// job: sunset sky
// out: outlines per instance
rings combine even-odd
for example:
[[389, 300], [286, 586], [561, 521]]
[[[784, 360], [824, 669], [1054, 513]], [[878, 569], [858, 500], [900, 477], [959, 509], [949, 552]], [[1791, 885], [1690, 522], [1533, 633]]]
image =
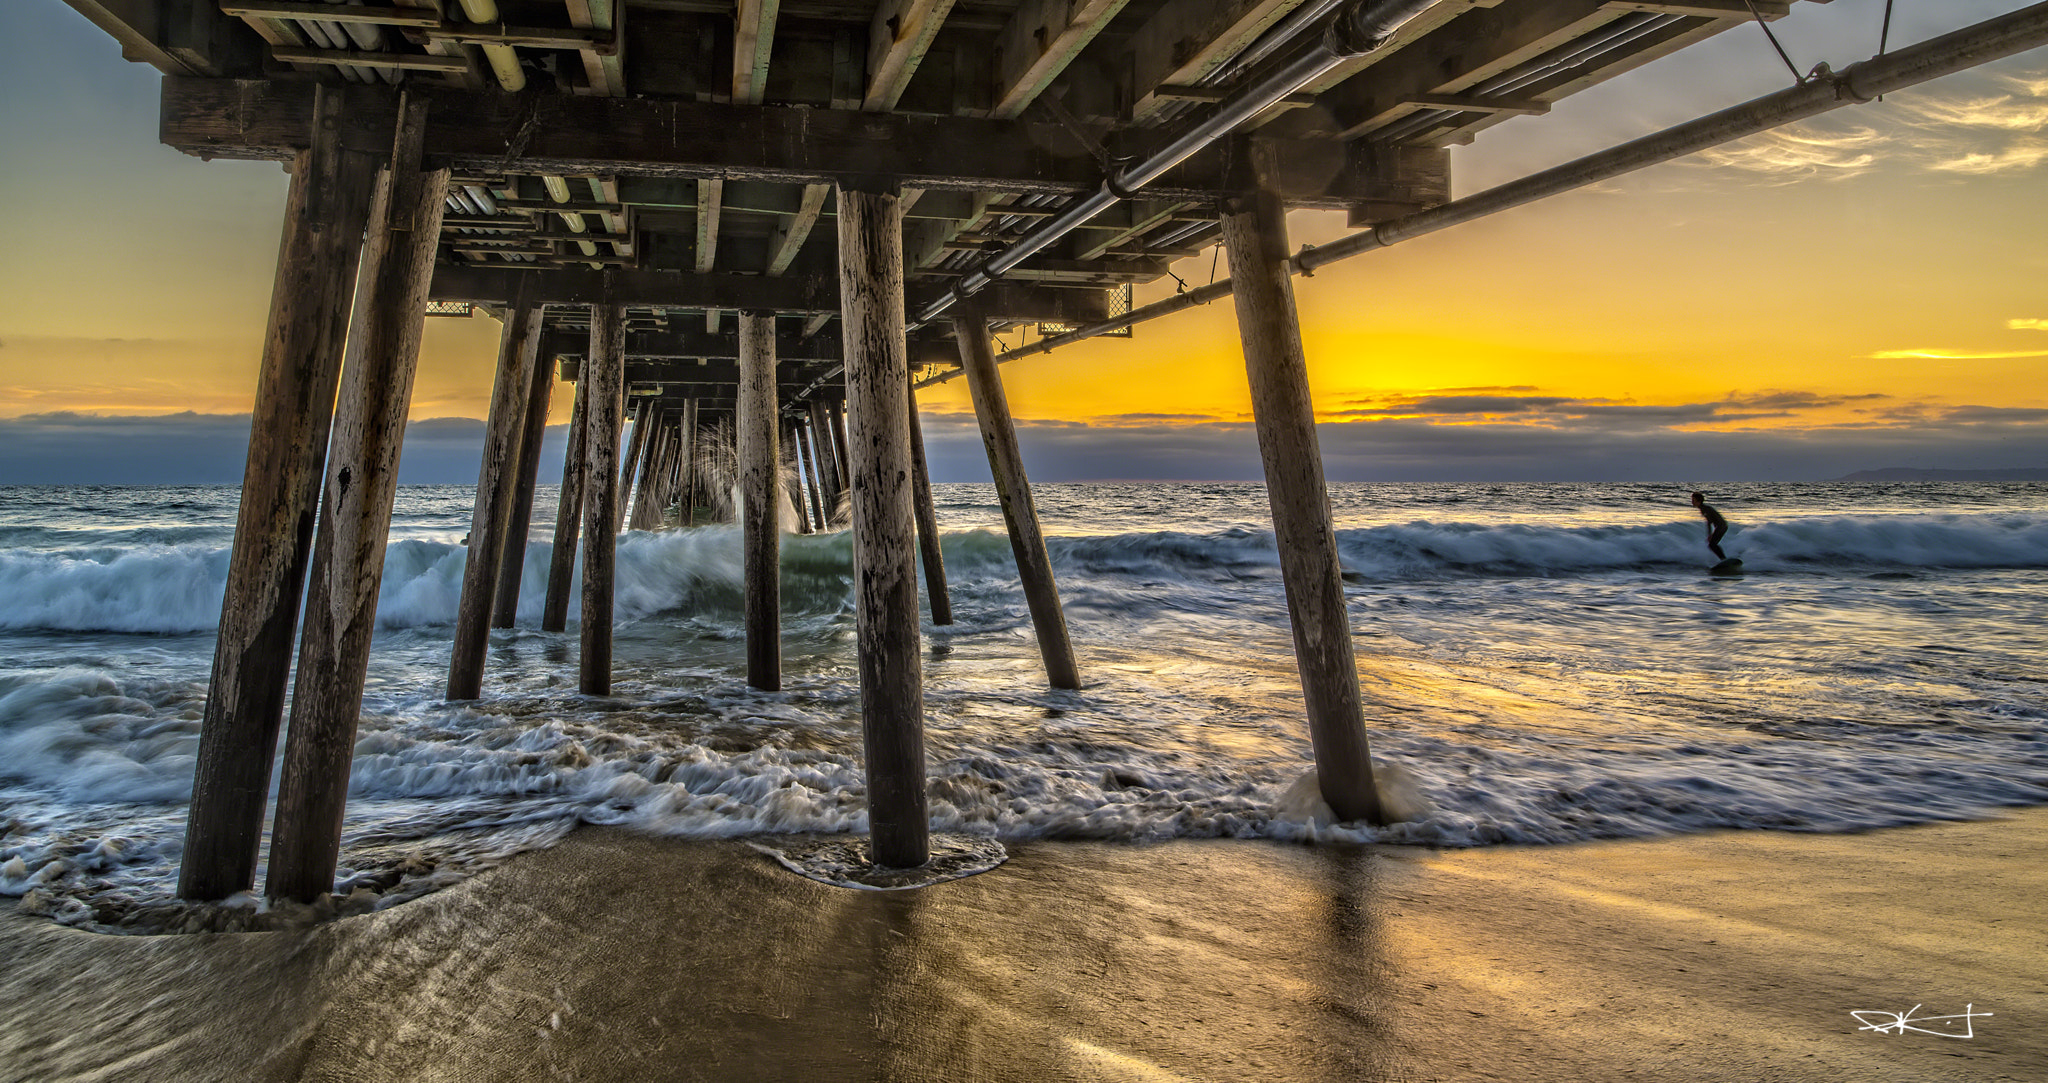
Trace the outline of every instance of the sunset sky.
[[[1295, 283], [1332, 480], [1804, 480], [1875, 467], [2048, 468], [2048, 50], [2039, 51], [1791, 128], [1329, 267]], [[196, 161], [155, 142], [157, 75], [57, 0], [30, 0], [0, 9], [0, 37], [37, 43], [0, 74], [0, 201], [17, 210], [0, 285], [0, 483], [238, 480], [287, 178], [272, 164]], [[1259, 471], [1232, 308], [1225, 302], [1139, 327], [1133, 340], [1097, 340], [1004, 367], [1034, 479], [1257, 479]], [[1455, 191], [1463, 195], [1784, 86], [1791, 77], [1760, 31], [1748, 26], [1567, 100], [1548, 116], [1505, 123], [1454, 154]], [[415, 419], [480, 417], [488, 397], [496, 323], [432, 319], [412, 410]], [[1875, 51], [1884, 0], [1802, 4], [1774, 27], [1802, 71], [1824, 60], [1838, 69]], [[939, 479], [986, 480], [961, 381], [922, 394]], [[420, 428], [407, 445], [407, 481], [474, 480], [475, 425]], [[2013, 0], [1898, 3], [1890, 38], [1895, 47], [2025, 5]], [[1295, 242], [1327, 242], [1344, 232], [1340, 215], [1296, 214]], [[1193, 286], [1211, 280], [1209, 253], [1173, 268]], [[1141, 303], [1171, 293], [1172, 282], [1140, 289]]]

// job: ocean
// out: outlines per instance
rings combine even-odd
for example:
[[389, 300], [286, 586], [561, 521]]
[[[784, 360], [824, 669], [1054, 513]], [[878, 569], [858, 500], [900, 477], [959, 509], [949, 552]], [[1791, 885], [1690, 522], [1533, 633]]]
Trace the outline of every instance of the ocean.
[[[1746, 563], [1741, 578], [1716, 578], [1685, 488], [1667, 485], [1333, 485], [1332, 492], [1371, 744], [1399, 822], [1381, 827], [1326, 822], [1303, 781], [1312, 764], [1263, 487], [1243, 484], [1049, 484], [1035, 490], [1085, 688], [1048, 691], [991, 485], [936, 487], [956, 625], [924, 628], [928, 764], [934, 829], [1004, 839], [1264, 838], [1312, 844], [1367, 841], [1439, 847], [1560, 843], [1730, 829], [1845, 831], [1987, 815], [2048, 797], [2048, 483], [1718, 484], [1707, 493], [1734, 526], [1723, 547]], [[746, 687], [737, 527], [630, 533], [619, 540], [614, 695], [576, 693], [577, 633], [538, 630], [550, 546], [539, 526], [528, 544], [518, 628], [493, 632], [482, 700], [442, 701], [472, 501], [469, 486], [416, 486], [399, 490], [355, 762], [337, 891], [365, 907], [388, 906], [457, 881], [590, 822], [695, 838], [864, 831], [848, 535], [784, 537], [784, 691]], [[238, 493], [231, 487], [0, 488], [0, 892], [70, 925], [137, 930], [171, 902]], [[554, 490], [543, 488], [533, 521], [552, 525]]]

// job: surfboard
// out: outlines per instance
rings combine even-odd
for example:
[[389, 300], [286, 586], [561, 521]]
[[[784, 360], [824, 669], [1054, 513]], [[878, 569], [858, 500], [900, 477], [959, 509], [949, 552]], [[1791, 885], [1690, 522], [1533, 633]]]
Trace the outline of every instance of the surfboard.
[[1730, 558], [1713, 565], [1709, 570], [1709, 574], [1715, 576], [1737, 576], [1742, 574], [1743, 564], [1742, 560], [1738, 558]]

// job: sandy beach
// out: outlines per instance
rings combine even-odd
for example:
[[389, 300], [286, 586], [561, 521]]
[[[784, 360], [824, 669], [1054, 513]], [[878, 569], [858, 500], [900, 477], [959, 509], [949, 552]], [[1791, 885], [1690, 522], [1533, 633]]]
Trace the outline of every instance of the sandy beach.
[[[1406, 1083], [1440, 1080], [2037, 1080], [2047, 1077], [2048, 810], [2025, 810], [1996, 820], [1845, 835], [1743, 833], [1556, 847], [1445, 851], [1228, 842], [1018, 844], [998, 871], [914, 892], [836, 890], [792, 875], [740, 842], [678, 841], [594, 828], [454, 888], [380, 913], [293, 932], [137, 937], [94, 935], [11, 913], [0, 919], [0, 1077], [9, 1080], [1283, 1080]], [[1972, 1033], [1969, 1038], [1858, 1029], [1919, 1005], [1918, 1029]]]

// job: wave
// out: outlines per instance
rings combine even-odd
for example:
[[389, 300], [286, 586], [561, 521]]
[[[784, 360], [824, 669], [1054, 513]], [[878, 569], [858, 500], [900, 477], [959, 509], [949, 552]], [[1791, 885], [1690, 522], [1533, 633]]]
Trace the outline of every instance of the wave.
[[[148, 633], [201, 633], [217, 626], [229, 549], [209, 544], [147, 544], [56, 551], [0, 550], [0, 629]], [[1414, 522], [1339, 531], [1338, 538], [1346, 573], [1357, 582], [1396, 582], [1465, 577], [1538, 576], [1563, 577], [1695, 569], [1711, 563], [1699, 527], [1685, 522], [1636, 527]], [[1722, 544], [1752, 572], [1792, 571], [1857, 574], [2048, 567], [2048, 516], [2011, 514], [1814, 517], [1736, 528]], [[1049, 539], [1058, 574], [1079, 586], [1173, 582], [1217, 582], [1269, 577], [1278, 567], [1271, 533], [1235, 527], [1212, 533], [1163, 531]], [[721, 620], [737, 619], [741, 603], [741, 533], [736, 526], [622, 535], [617, 554], [617, 613], [625, 622], [680, 612]], [[388, 545], [377, 620], [384, 628], [447, 625], [456, 618], [466, 549], [446, 540], [403, 538]], [[836, 613], [846, 608], [851, 586], [851, 537], [841, 533], [783, 537], [784, 604], [792, 613]], [[947, 569], [959, 585], [1014, 579], [1008, 540], [1000, 533], [976, 529], [944, 537]], [[519, 623], [534, 625], [544, 601], [552, 543], [530, 542], [525, 553]]]

